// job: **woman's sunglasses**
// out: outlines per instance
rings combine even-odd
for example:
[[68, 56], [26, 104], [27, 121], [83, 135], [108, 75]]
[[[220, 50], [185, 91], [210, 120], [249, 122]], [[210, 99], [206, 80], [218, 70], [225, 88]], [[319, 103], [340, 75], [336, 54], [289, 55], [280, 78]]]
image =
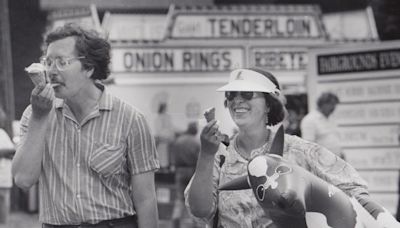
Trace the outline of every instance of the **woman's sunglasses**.
[[228, 101], [232, 101], [234, 98], [240, 94], [241, 97], [246, 100], [250, 100], [254, 98], [255, 96], [256, 98], [256, 93], [254, 92], [247, 92], [239, 91], [241, 92], [233, 91], [227, 91], [226, 93], [225, 91], [225, 96]]

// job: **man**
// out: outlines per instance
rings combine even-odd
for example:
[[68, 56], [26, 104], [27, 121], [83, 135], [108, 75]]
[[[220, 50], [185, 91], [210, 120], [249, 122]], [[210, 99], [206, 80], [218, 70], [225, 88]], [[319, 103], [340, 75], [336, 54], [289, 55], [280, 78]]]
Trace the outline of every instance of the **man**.
[[43, 63], [49, 83], [36, 85], [32, 92], [30, 105], [25, 111], [21, 120], [21, 140], [12, 164], [12, 171], [15, 182], [19, 187], [27, 189], [39, 181], [40, 201], [40, 220], [45, 228], [58, 227], [107, 227], [126, 228], [138, 227], [143, 228], [158, 227], [158, 215], [155, 191], [154, 173], [159, 167], [154, 141], [144, 116], [134, 108], [108, 93], [106, 88], [97, 81], [106, 79], [110, 72], [108, 67], [110, 62], [110, 44], [93, 31], [87, 31], [73, 24], [68, 24], [48, 34], [45, 38], [45, 50]]
[[311, 111], [302, 119], [301, 124], [301, 132], [302, 138], [316, 143], [325, 147], [331, 151], [335, 153], [343, 159], [345, 158], [343, 153], [341, 149], [339, 131], [336, 123], [330, 118], [329, 118], [334, 111], [339, 101], [338, 97], [334, 93], [326, 92], [321, 94], [317, 101], [317, 110]]

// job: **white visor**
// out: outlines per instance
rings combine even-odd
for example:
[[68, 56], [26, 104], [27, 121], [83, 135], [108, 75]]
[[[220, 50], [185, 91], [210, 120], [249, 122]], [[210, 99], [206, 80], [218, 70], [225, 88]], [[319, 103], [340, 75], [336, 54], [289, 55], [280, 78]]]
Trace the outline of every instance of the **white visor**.
[[237, 69], [231, 72], [230, 77], [228, 84], [217, 89], [218, 92], [231, 91], [244, 91], [261, 92], [279, 94], [279, 91], [275, 84], [265, 76], [255, 71], [247, 69]]

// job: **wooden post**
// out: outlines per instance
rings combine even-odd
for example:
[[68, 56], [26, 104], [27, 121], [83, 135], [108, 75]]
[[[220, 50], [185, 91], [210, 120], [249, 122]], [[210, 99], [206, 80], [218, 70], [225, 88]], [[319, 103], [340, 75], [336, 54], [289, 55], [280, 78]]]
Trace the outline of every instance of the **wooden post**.
[[4, 110], [7, 116], [7, 119], [5, 129], [10, 136], [13, 137], [12, 126], [12, 122], [15, 117], [14, 89], [13, 84], [12, 62], [11, 49], [10, 30], [9, 17], [9, 13], [8, 0], [0, 0], [0, 105]]

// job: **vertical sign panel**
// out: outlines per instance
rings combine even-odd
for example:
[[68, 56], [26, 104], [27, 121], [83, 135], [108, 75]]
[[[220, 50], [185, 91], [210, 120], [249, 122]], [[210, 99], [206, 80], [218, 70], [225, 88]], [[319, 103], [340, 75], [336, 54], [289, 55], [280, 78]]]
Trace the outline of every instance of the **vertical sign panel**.
[[360, 171], [361, 175], [368, 181], [371, 194], [375, 196], [377, 200], [393, 213], [395, 213], [398, 196], [398, 191], [400, 151], [400, 48], [400, 41], [391, 42], [372, 43], [355, 46], [346, 46], [327, 49], [314, 49], [310, 51], [309, 60], [309, 73], [308, 84], [310, 109], [314, 109], [316, 99], [321, 92], [330, 91], [338, 95], [340, 102], [333, 115], [340, 128], [341, 140], [347, 160]]

